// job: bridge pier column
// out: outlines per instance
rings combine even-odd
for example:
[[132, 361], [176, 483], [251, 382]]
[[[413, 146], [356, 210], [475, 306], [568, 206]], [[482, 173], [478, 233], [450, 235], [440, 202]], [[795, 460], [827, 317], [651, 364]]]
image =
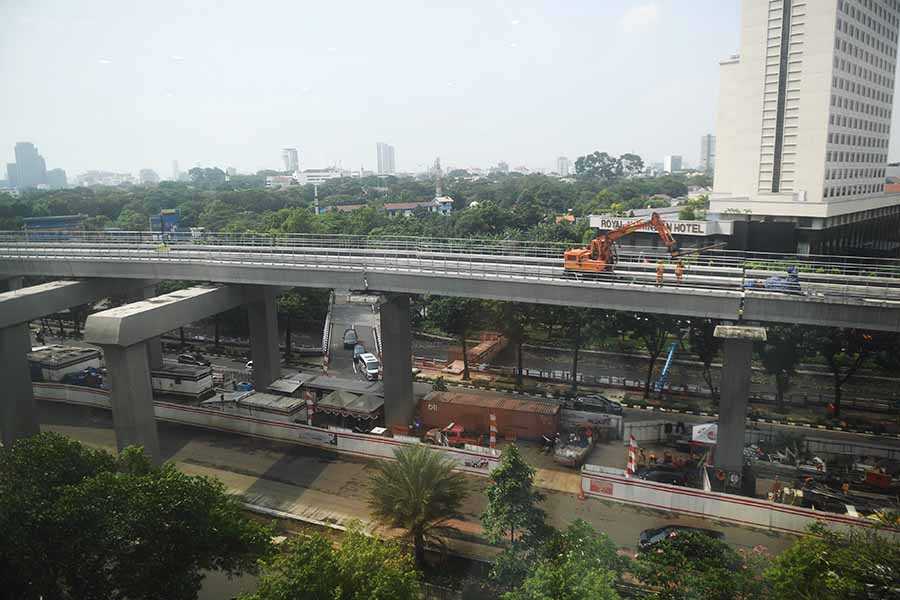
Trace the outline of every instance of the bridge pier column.
[[411, 353], [411, 333], [409, 313], [410, 304], [408, 295], [393, 295], [386, 298], [380, 306], [380, 319], [383, 356], [384, 413], [386, 426], [390, 427], [395, 425], [408, 426], [412, 421], [415, 408], [413, 395]]
[[114, 428], [119, 451], [130, 445], [142, 446], [145, 453], [154, 464], [162, 463], [154, 412], [148, 353], [146, 342], [140, 342], [130, 346], [104, 345], [102, 347], [111, 383], [111, 400]]
[[265, 390], [270, 384], [281, 376], [278, 329], [277, 322], [276, 288], [264, 286], [251, 286], [247, 293], [250, 300], [247, 305], [251, 352], [251, 358], [253, 362], [253, 379], [254, 387], [258, 390]]
[[[23, 322], [0, 329], [0, 378], [6, 391], [0, 399], [0, 419], [2, 430], [2, 444], [9, 445], [18, 439], [31, 436], [39, 433], [39, 428], [27, 355], [31, 350], [31, 340], [28, 322]], [[0, 292], [20, 290], [23, 286], [23, 277], [19, 276], [0, 280]]]
[[8, 446], [18, 439], [38, 434], [39, 428], [27, 355], [31, 350], [28, 323], [20, 323], [0, 329], [0, 379], [3, 383], [3, 391], [0, 395], [0, 427], [2, 427], [2, 443]]
[[[751, 377], [751, 363], [753, 342], [766, 340], [766, 329], [761, 327], [720, 325], [715, 328], [714, 336], [723, 339], [724, 365], [721, 379], [719, 415], [716, 447], [715, 452], [715, 465], [727, 475], [725, 488], [730, 491], [738, 491], [740, 487], [740, 478], [743, 468], [743, 451], [745, 442], [746, 419]], [[732, 479], [733, 474], [737, 474], [738, 479]]]

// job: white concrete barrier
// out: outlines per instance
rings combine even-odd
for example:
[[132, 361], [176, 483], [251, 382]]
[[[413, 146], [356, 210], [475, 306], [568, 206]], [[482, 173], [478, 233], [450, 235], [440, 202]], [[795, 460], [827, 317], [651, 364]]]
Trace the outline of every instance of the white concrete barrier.
[[[419, 439], [405, 436], [400, 439], [357, 433], [337, 427], [323, 428], [269, 418], [263, 414], [237, 414], [216, 408], [156, 400], [154, 404], [154, 412], [157, 419], [222, 431], [324, 448], [340, 453], [371, 458], [392, 458], [394, 450], [407, 444], [419, 444]], [[100, 389], [52, 383], [34, 382], [33, 387], [36, 399], [91, 406], [111, 410], [109, 391]], [[500, 451], [493, 449], [476, 447], [458, 448], [432, 447], [457, 462], [457, 470], [480, 475], [485, 475], [498, 466]]]
[[[724, 493], [712, 492], [624, 477], [621, 470], [585, 465], [582, 470], [582, 490], [586, 496], [738, 525], [794, 534], [803, 534], [812, 523], [820, 522], [837, 529], [845, 530], [852, 527], [874, 527], [875, 523], [866, 519], [853, 517]], [[884, 528], [895, 534], [900, 534], [900, 529]]]

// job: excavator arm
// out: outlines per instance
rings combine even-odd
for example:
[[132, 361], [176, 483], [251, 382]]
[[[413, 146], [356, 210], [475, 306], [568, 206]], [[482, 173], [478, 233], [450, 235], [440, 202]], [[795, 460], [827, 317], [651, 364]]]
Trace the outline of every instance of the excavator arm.
[[568, 250], [565, 254], [565, 269], [573, 271], [601, 272], [610, 269], [616, 261], [615, 241], [648, 226], [652, 226], [668, 248], [669, 252], [674, 256], [678, 250], [678, 243], [673, 237], [666, 223], [657, 213], [653, 213], [650, 218], [626, 224], [608, 233], [600, 233], [592, 241], [588, 248]]
[[671, 252], [677, 251], [678, 242], [674, 239], [668, 226], [658, 213], [653, 213], [650, 218], [625, 224], [621, 227], [606, 234], [606, 239], [611, 242], [615, 241], [648, 226], [652, 226], [670, 251]]

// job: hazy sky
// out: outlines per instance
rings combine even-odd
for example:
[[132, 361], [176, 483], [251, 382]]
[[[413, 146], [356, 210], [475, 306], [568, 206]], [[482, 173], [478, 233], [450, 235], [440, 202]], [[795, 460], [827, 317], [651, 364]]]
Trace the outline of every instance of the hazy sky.
[[713, 132], [718, 90], [718, 60], [738, 51], [739, 0], [561, 0], [509, 2], [487, 0], [389, 1], [152, 0], [0, 0], [0, 164], [12, 160], [15, 141], [34, 141], [51, 167], [64, 167], [71, 177], [90, 168], [134, 172], [147, 166], [168, 177], [175, 158], [182, 166], [235, 166], [241, 171], [281, 167], [280, 148], [299, 147], [302, 167], [375, 167], [375, 143], [382, 140], [395, 145], [398, 169], [416, 171], [440, 156], [444, 165], [485, 167], [505, 159], [512, 167], [551, 168], [559, 155], [576, 156], [598, 149], [617, 154], [633, 150], [650, 162], [675, 153], [696, 164], [701, 134]]

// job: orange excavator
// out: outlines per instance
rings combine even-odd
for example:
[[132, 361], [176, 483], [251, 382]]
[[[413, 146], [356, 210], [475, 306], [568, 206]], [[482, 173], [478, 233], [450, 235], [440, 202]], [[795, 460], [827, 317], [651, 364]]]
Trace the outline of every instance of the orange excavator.
[[617, 229], [604, 233], [598, 233], [587, 248], [578, 248], [565, 251], [564, 256], [564, 267], [566, 271], [574, 272], [597, 273], [612, 271], [614, 265], [617, 261], [616, 240], [635, 232], [649, 225], [653, 227], [667, 247], [673, 257], [677, 255], [679, 248], [678, 243], [673, 237], [666, 223], [655, 211], [650, 218], [625, 224]]

